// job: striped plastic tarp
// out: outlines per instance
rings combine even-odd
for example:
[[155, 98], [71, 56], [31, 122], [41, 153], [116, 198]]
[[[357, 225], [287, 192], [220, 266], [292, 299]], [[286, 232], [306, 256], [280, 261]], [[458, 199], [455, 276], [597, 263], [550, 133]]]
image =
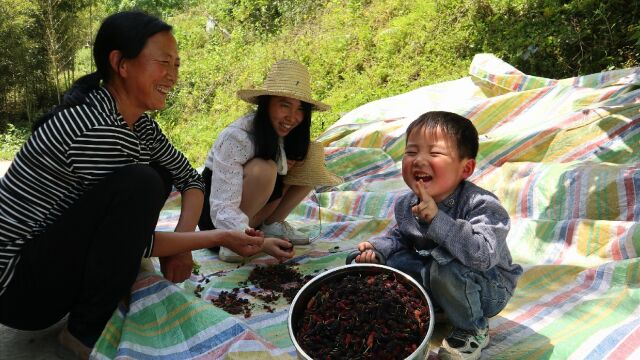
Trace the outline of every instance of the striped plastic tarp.
[[[428, 110], [449, 110], [471, 118], [480, 132], [481, 142], [478, 165], [471, 180], [497, 194], [513, 219], [508, 241], [515, 261], [523, 265], [526, 270], [510, 303], [504, 311], [490, 320], [491, 345], [483, 351], [483, 359], [607, 359], [640, 358], [640, 226], [640, 68], [633, 68], [559, 80], [528, 76], [489, 54], [476, 55], [467, 78], [425, 87], [364, 105], [343, 116], [318, 139], [326, 145], [327, 167], [345, 178], [345, 183], [333, 188], [320, 188], [293, 211], [288, 220], [314, 238], [312, 245], [296, 248], [300, 272], [312, 275], [343, 264], [347, 253], [359, 242], [383, 233], [393, 224], [393, 205], [405, 187], [399, 169], [404, 145], [404, 130], [417, 116]], [[251, 318], [228, 314], [207, 301], [245, 281], [253, 266], [273, 262], [267, 257], [256, 258], [242, 266], [222, 262], [207, 250], [193, 252], [203, 274], [212, 274], [199, 299], [193, 293], [202, 276], [194, 276], [179, 287], [164, 280], [158, 274], [142, 273], [134, 287], [129, 308], [117, 309], [92, 354], [98, 358], [175, 359], [288, 359], [296, 356], [287, 331], [288, 304], [281, 298], [271, 313], [263, 309], [258, 300], [244, 294], [255, 306]], [[172, 198], [166, 205], [157, 228], [169, 230], [177, 223], [179, 198]], [[433, 358], [448, 324], [437, 325], [429, 357]]]

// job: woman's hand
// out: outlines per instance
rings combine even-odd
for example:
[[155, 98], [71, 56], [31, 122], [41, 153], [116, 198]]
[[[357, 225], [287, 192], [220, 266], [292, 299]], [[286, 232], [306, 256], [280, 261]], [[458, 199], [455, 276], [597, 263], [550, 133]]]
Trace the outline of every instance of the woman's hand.
[[[200, 189], [192, 188], [183, 192], [181, 198], [181, 209], [179, 221], [175, 229], [176, 232], [190, 232], [194, 231], [197, 225], [202, 206], [204, 195]], [[161, 271], [165, 278], [175, 283], [180, 283], [191, 277], [194, 264], [191, 251], [186, 251], [173, 255], [159, 257]]]
[[192, 272], [194, 264], [191, 253], [190, 251], [174, 255], [162, 257], [159, 258], [161, 270], [165, 278], [170, 281], [176, 283], [180, 283], [189, 278]]
[[221, 245], [231, 250], [236, 253], [245, 257], [251, 256], [257, 253], [262, 249], [265, 238], [261, 231], [249, 228], [244, 231], [228, 231], [225, 235]]
[[293, 168], [296, 164], [297, 162], [294, 160], [287, 160], [287, 165], [288, 169], [289, 169]]
[[376, 249], [371, 243], [367, 242], [361, 242], [357, 248], [360, 253], [355, 259], [356, 263], [379, 263], [378, 259], [377, 259], [375, 254], [372, 250]]
[[262, 246], [262, 251], [276, 258], [280, 261], [284, 261], [293, 257], [294, 255], [293, 245], [287, 240], [276, 238], [264, 238], [264, 242]]

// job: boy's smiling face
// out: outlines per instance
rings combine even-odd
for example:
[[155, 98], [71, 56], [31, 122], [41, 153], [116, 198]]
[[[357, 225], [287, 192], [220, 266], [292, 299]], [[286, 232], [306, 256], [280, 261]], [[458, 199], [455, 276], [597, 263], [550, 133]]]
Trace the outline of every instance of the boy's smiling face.
[[436, 203], [441, 202], [452, 193], [462, 180], [466, 179], [472, 174], [475, 167], [475, 160], [470, 158], [460, 159], [454, 139], [439, 129], [431, 130], [421, 127], [415, 129], [408, 135], [405, 152], [402, 162], [402, 174], [405, 182], [415, 194], [418, 194], [417, 186], [419, 181], [423, 183], [428, 195], [432, 197]]

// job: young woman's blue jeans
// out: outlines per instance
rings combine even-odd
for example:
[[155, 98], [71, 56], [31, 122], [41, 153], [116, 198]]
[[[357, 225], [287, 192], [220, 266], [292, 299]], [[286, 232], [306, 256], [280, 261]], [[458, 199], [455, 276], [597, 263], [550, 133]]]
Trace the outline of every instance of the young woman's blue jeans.
[[453, 326], [461, 329], [474, 330], [484, 329], [488, 327], [488, 318], [496, 315], [505, 307], [512, 294], [506, 288], [502, 283], [502, 279], [497, 269], [493, 268], [485, 272], [476, 271], [464, 265], [459, 261], [455, 259], [445, 264], [440, 264], [429, 255], [423, 256], [414, 251], [402, 250], [391, 255], [387, 261], [387, 265], [406, 273], [421, 283], [435, 304], [444, 310]]

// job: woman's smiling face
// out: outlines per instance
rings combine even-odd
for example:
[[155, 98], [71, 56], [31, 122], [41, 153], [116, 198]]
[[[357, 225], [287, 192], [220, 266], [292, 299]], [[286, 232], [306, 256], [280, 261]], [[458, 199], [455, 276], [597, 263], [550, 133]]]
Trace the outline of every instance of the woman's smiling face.
[[150, 37], [142, 51], [136, 58], [125, 60], [129, 62], [130, 70], [130, 83], [132, 88], [130, 93], [133, 94], [133, 101], [135, 105], [144, 111], [151, 110], [158, 110], [165, 107], [167, 94], [175, 86], [178, 76], [178, 70], [180, 63], [176, 40], [170, 32], [164, 31], [156, 34]]
[[287, 97], [275, 96], [271, 96], [269, 101], [268, 114], [273, 128], [279, 137], [284, 137], [304, 120], [304, 114], [303, 103], [299, 100]]

